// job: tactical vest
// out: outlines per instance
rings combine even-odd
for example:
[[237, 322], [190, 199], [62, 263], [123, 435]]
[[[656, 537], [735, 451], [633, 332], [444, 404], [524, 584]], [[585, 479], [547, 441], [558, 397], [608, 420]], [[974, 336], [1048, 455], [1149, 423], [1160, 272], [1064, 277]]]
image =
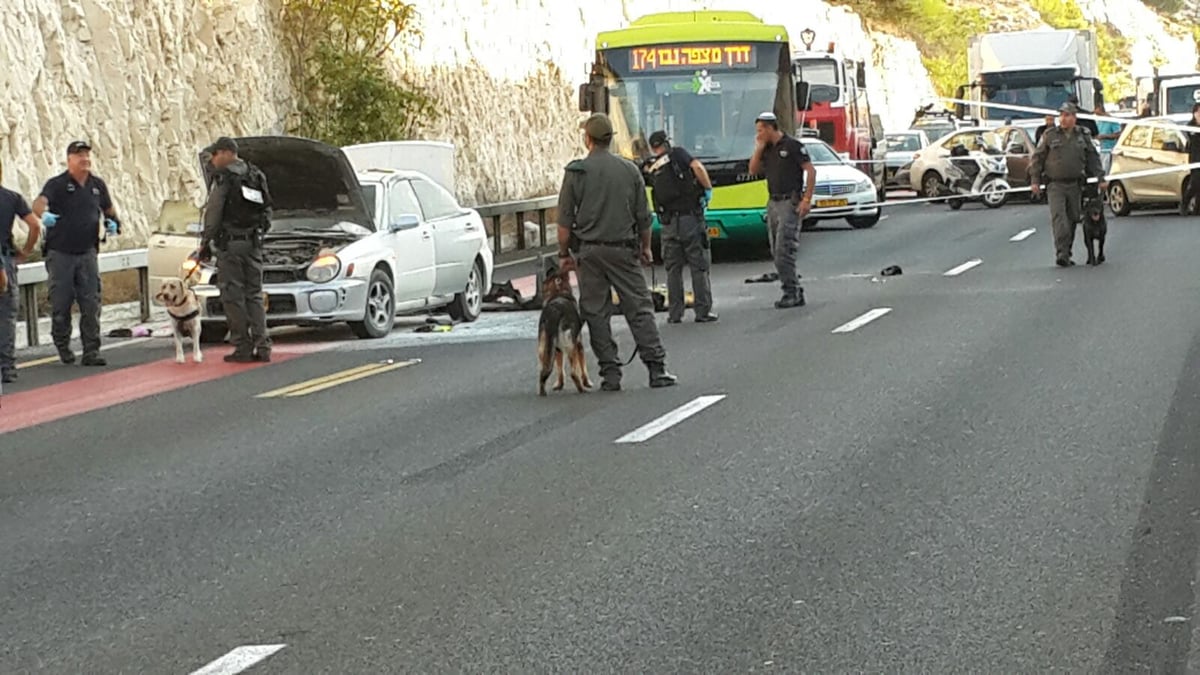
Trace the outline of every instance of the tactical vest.
[[668, 152], [654, 160], [649, 169], [651, 179], [652, 197], [656, 211], [660, 213], [693, 213], [699, 209], [702, 190], [690, 167], [681, 167], [672, 157], [672, 153]]
[[267, 213], [270, 206], [265, 188], [266, 182], [264, 174], [256, 167], [247, 163], [248, 171], [244, 174], [228, 172], [224, 178], [228, 185], [223, 214], [226, 226], [232, 233], [243, 233], [252, 231], [265, 232], [269, 229], [270, 225]]

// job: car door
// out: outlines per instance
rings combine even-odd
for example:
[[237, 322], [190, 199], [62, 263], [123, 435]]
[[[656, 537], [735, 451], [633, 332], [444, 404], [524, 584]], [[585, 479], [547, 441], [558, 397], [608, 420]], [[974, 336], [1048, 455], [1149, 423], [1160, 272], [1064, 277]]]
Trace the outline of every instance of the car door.
[[1029, 182], [1029, 167], [1034, 147], [1032, 139], [1024, 129], [1014, 127], [1009, 130], [1004, 142], [1007, 164], [1009, 173], [1008, 178], [1010, 184], [1014, 186], [1027, 186]]
[[[1136, 172], [1152, 168], [1151, 155], [1152, 128], [1144, 124], [1135, 124], [1113, 150], [1114, 163], [1110, 173], [1117, 174]], [[1161, 191], [1154, 183], [1155, 177], [1138, 176], [1120, 180], [1131, 202], [1146, 202], [1162, 198]]]
[[[397, 266], [395, 273], [395, 292], [397, 304], [422, 300], [434, 296], [435, 278], [435, 245], [432, 229], [424, 217], [417, 198], [407, 180], [395, 180], [388, 187], [386, 219], [380, 219], [386, 231], [384, 239], [394, 252]], [[402, 225], [404, 216], [416, 216], [416, 225]]]
[[147, 260], [149, 281], [152, 289], [157, 289], [163, 279], [177, 277], [183, 274], [182, 266], [187, 257], [199, 247], [201, 228], [201, 212], [188, 200], [168, 200], [163, 203], [156, 229], [149, 237], [147, 251]]
[[465, 288], [478, 244], [476, 223], [470, 216], [471, 212], [462, 208], [452, 194], [431, 180], [418, 176], [413, 176], [411, 182], [422, 210], [433, 231], [435, 246], [435, 263], [436, 267], [435, 296], [460, 292]]
[[[1153, 132], [1150, 168], [1162, 170], [1187, 164], [1186, 141], [1180, 133], [1174, 129], [1162, 127], [1156, 127]], [[1188, 172], [1181, 171], [1177, 172], [1165, 172], [1152, 177], [1155, 183], [1157, 193], [1167, 200], [1177, 202], [1182, 200], [1182, 182]]]

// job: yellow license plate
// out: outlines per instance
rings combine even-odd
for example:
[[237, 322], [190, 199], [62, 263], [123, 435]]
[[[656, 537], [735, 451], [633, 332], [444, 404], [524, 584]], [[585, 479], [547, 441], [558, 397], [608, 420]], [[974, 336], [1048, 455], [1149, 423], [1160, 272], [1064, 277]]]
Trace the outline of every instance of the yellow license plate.
[[707, 231], [708, 231], [708, 238], [720, 238], [721, 234], [720, 228], [716, 227], [709, 227]]
[[818, 208], [837, 207], [843, 207], [848, 205], [848, 199], [829, 199], [827, 200], [817, 200], [816, 205]]

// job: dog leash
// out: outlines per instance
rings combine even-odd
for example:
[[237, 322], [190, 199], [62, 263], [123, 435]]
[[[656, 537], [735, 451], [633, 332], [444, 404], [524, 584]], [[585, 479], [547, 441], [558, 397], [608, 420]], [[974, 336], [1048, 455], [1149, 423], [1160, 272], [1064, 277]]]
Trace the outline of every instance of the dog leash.
[[[627, 361], [620, 365], [623, 367], [629, 366], [636, 358], [641, 348], [635, 344], [633, 352]], [[652, 297], [654, 288], [657, 284], [656, 279], [656, 269], [652, 262], [650, 266], [652, 275], [651, 290]]]

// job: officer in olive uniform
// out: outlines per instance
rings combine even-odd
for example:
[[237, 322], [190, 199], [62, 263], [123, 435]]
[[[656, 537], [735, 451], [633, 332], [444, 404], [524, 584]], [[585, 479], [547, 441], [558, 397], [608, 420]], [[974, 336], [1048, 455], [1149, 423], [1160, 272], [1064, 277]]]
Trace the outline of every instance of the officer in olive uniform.
[[1061, 106], [1059, 125], [1046, 130], [1033, 154], [1030, 167], [1031, 192], [1036, 197], [1040, 194], [1042, 181], [1046, 183], [1056, 250], [1056, 264], [1062, 268], [1076, 264], [1071, 258], [1076, 226], [1082, 218], [1082, 190], [1087, 178], [1098, 178], [1101, 192], [1107, 189], [1101, 158], [1093, 143], [1089, 132], [1084, 127], [1077, 125], [1077, 107], [1070, 102]]
[[583, 125], [588, 156], [567, 165], [558, 201], [558, 226], [559, 267], [564, 270], [576, 269], [580, 292], [580, 313], [588, 328], [591, 346], [598, 362], [604, 391], [620, 391], [621, 371], [617, 345], [611, 334], [612, 294], [614, 289], [637, 346], [637, 351], [649, 372], [649, 385], [654, 388], [676, 385], [677, 378], [666, 370], [666, 354], [655, 323], [653, 299], [641, 267], [652, 263], [650, 214], [642, 172], [634, 163], [610, 152], [609, 148], [614, 131], [610, 119], [602, 113], [594, 113]]
[[767, 214], [770, 243], [783, 293], [782, 298], [774, 304], [779, 309], [798, 307], [805, 305], [804, 291], [797, 281], [796, 261], [803, 218], [810, 212], [812, 196], [815, 186], [815, 169], [801, 141], [781, 131], [775, 113], [763, 112], [756, 120], [756, 147], [749, 163], [749, 171], [753, 176], [765, 173], [769, 196]]
[[662, 227], [662, 255], [667, 274], [669, 323], [680, 323], [685, 309], [683, 275], [683, 266], [688, 266], [691, 271], [695, 319], [698, 324], [718, 321], [718, 315], [712, 311], [713, 301], [709, 276], [711, 251], [703, 214], [712, 196], [711, 181], [702, 163], [681, 147], [672, 147], [664, 130], [651, 133], [648, 143], [654, 155], [647, 168], [654, 205]]
[[210, 258], [213, 246], [217, 249], [218, 283], [234, 351], [223, 358], [228, 362], [270, 361], [272, 343], [268, 335], [263, 300], [263, 270], [262, 237], [269, 228], [272, 202], [265, 177], [260, 170], [237, 156], [237, 144], [232, 138], [222, 137], [204, 151], [215, 171], [205, 212], [200, 259]]

